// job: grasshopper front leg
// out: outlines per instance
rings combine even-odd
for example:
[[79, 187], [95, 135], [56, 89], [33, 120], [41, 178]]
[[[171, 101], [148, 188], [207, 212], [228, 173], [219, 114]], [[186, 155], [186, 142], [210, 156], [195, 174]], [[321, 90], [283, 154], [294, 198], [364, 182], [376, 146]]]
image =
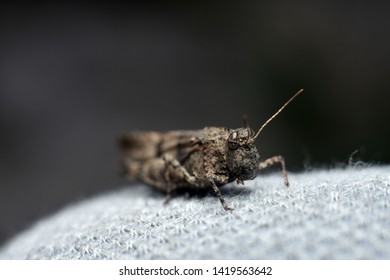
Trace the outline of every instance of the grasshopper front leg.
[[288, 188], [289, 184], [286, 167], [285, 166], [285, 161], [283, 157], [279, 155], [280, 156], [276, 156], [266, 159], [266, 160], [259, 163], [259, 168], [260, 170], [268, 167], [275, 164], [280, 163], [282, 168], [282, 174], [284, 179], [284, 183]]
[[214, 191], [219, 199], [223, 207], [226, 211], [233, 211], [234, 209], [229, 207], [226, 203], [223, 196], [215, 182], [212, 179], [211, 181], [212, 187]]

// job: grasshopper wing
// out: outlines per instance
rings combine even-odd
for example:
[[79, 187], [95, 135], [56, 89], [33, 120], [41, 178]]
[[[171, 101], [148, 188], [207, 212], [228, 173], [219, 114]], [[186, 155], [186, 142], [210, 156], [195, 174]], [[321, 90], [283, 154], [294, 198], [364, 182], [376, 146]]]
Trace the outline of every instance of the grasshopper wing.
[[157, 157], [159, 153], [159, 147], [163, 137], [162, 133], [156, 132], [129, 132], [121, 135], [119, 139], [119, 144], [121, 149], [125, 156], [132, 160], [139, 161], [144, 161], [153, 158]]
[[199, 139], [195, 136], [197, 131], [182, 131], [160, 132], [131, 132], [123, 134], [120, 138], [120, 146], [124, 154], [128, 159], [138, 161], [144, 161], [150, 159], [159, 157], [165, 153], [169, 153], [171, 154], [180, 161], [189, 151], [193, 147], [199, 145]]

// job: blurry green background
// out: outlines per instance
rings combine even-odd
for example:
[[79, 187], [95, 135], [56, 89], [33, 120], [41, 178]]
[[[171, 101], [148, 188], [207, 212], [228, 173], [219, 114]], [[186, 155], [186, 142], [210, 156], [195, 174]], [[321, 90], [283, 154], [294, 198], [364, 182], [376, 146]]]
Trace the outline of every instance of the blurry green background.
[[47, 215], [67, 204], [100, 192], [123, 186], [126, 182], [118, 176], [116, 138], [122, 132], [129, 130], [153, 130], [198, 129], [208, 126], [240, 127], [242, 114], [247, 114], [251, 125], [255, 130], [301, 87], [306, 91], [265, 129], [257, 142], [262, 159], [279, 154], [285, 156], [289, 171], [296, 172], [315, 167], [331, 167], [347, 163], [351, 154], [358, 149], [353, 159], [376, 164], [390, 162], [389, 140], [390, 60], [390, 1], [285, 1], [189, 1], [134, 2], [125, 6], [86, 5], [82, 6], [76, 4], [39, 6], [2, 5], [0, 12], [0, 219], [0, 243], [42, 216]]

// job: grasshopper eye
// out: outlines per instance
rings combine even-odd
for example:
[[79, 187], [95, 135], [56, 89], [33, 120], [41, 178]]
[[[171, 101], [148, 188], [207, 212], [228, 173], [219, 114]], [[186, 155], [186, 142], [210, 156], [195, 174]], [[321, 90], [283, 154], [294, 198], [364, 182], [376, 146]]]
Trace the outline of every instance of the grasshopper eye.
[[229, 149], [234, 150], [238, 148], [240, 140], [242, 140], [243, 139], [238, 139], [238, 133], [235, 131], [231, 132], [228, 138], [228, 145]]
[[237, 131], [232, 131], [234, 132], [230, 133], [228, 140], [228, 145], [230, 150], [236, 150], [238, 147], [238, 142], [237, 135], [238, 137]]
[[233, 130], [235, 131], [231, 132], [228, 138], [228, 143], [229, 149], [234, 150], [241, 146], [247, 145], [253, 142], [252, 139], [254, 137], [255, 133], [251, 128], [240, 128], [242, 129]]

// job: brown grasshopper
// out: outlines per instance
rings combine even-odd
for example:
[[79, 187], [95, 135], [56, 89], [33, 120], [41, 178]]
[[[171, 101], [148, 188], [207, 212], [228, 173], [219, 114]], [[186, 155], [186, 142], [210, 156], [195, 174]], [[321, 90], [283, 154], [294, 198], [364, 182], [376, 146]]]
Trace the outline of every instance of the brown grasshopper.
[[219, 188], [226, 184], [235, 180], [239, 184], [244, 184], [244, 180], [251, 180], [255, 178], [259, 169], [263, 169], [276, 163], [281, 163], [285, 186], [289, 185], [284, 158], [280, 156], [275, 156], [262, 161], [254, 143], [257, 138], [266, 125], [273, 119], [296, 97], [304, 90], [302, 88], [293, 96], [272, 116], [264, 123], [256, 133], [249, 126], [245, 117], [244, 120], [244, 127], [235, 129], [216, 127], [206, 127], [200, 130], [186, 131], [152, 132], [131, 132], [121, 135], [120, 144], [123, 155], [122, 164], [126, 175], [130, 178], [135, 178], [166, 192], [168, 201], [172, 193], [178, 189], [191, 187], [195, 189], [212, 188], [218, 197], [225, 210], [234, 210], [227, 205]]

